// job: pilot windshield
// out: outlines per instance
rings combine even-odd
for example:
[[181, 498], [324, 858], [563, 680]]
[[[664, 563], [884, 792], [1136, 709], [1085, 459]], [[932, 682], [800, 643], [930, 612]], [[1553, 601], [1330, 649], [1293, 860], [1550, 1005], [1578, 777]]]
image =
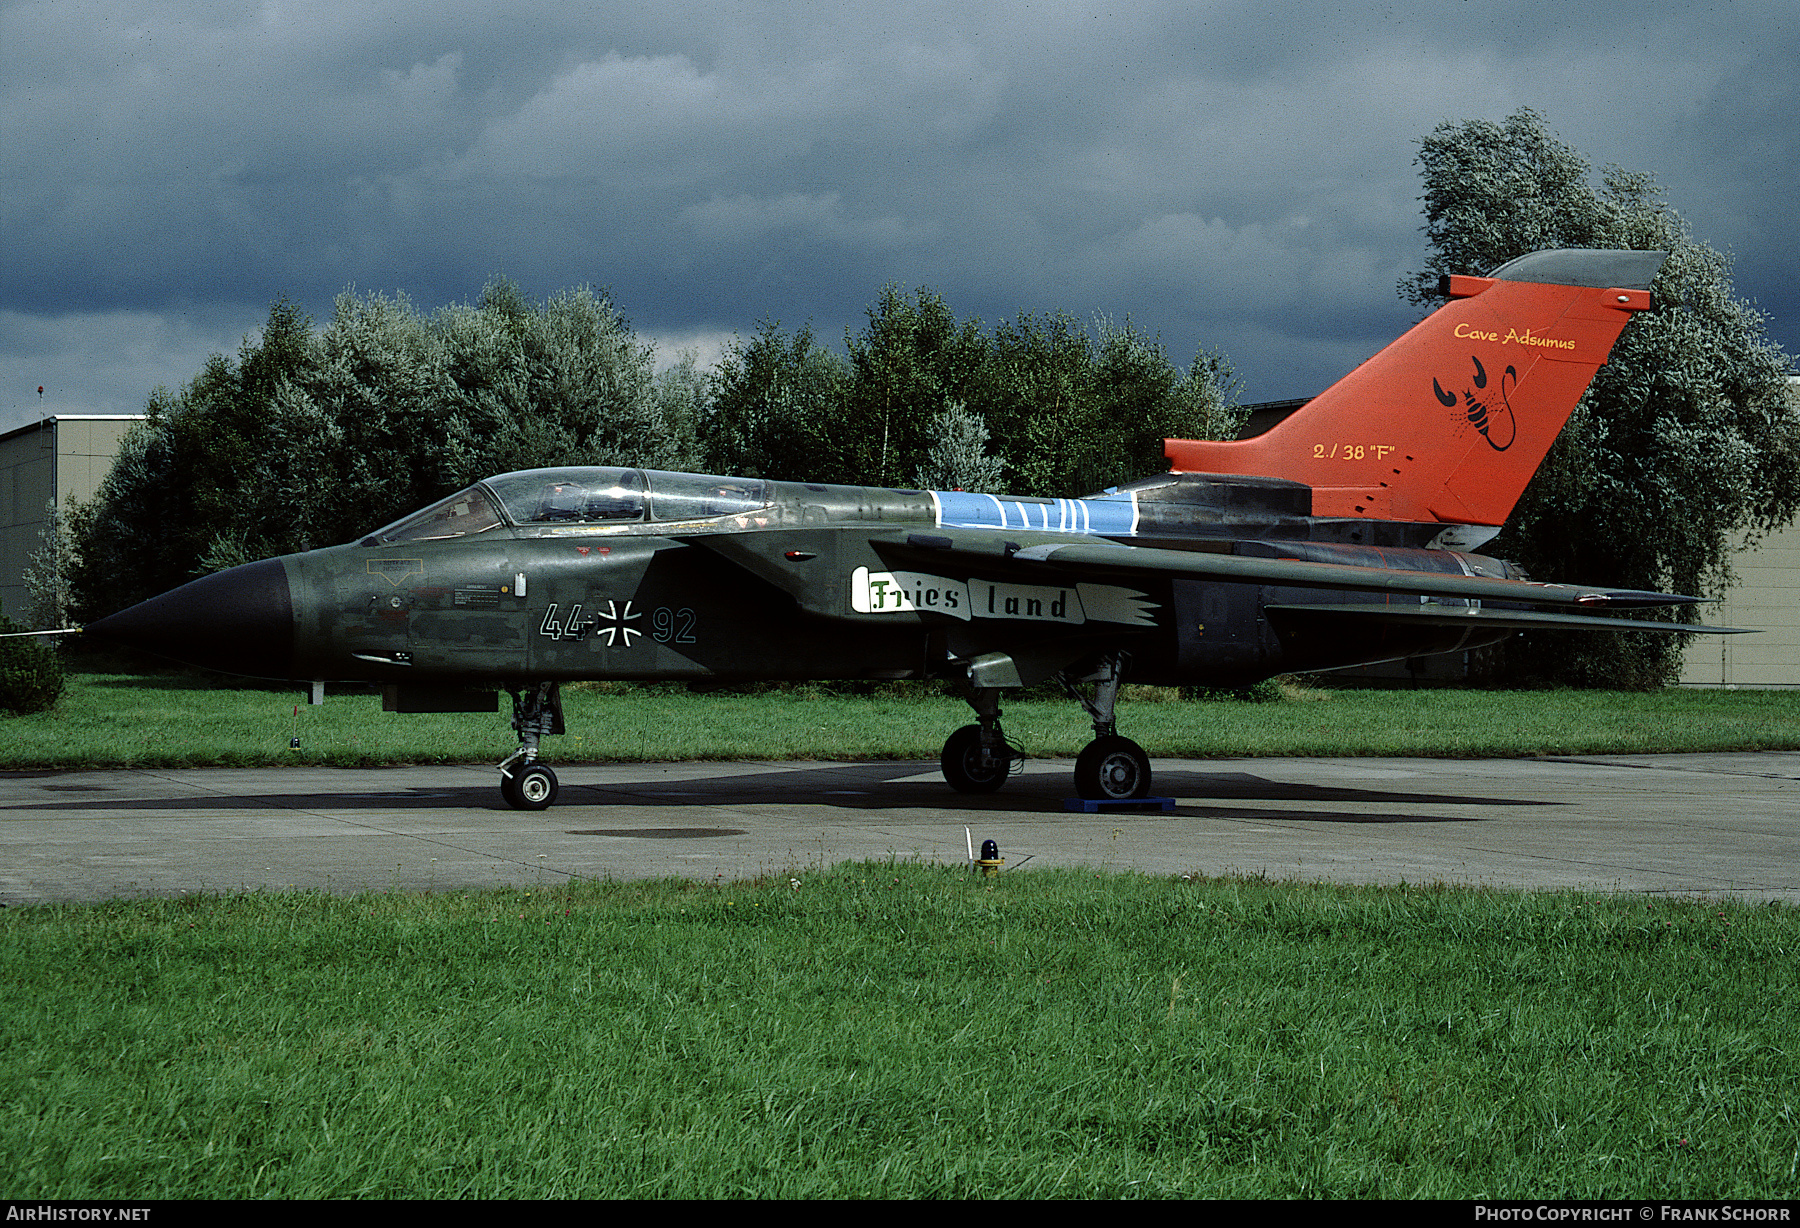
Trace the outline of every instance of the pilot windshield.
[[433, 505], [374, 532], [362, 540], [362, 545], [380, 545], [400, 542], [443, 539], [482, 533], [499, 526], [503, 523], [491, 500], [478, 485], [459, 492]]

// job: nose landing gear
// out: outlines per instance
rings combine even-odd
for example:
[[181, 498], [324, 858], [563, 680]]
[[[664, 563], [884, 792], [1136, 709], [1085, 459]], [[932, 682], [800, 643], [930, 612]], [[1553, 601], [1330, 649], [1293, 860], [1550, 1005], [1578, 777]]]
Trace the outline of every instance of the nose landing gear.
[[513, 810], [542, 811], [554, 803], [559, 793], [559, 781], [550, 766], [536, 762], [541, 736], [562, 734], [565, 730], [558, 683], [540, 682], [521, 689], [510, 689], [514, 711], [512, 723], [522, 745], [498, 765], [501, 776], [500, 791], [503, 799]]

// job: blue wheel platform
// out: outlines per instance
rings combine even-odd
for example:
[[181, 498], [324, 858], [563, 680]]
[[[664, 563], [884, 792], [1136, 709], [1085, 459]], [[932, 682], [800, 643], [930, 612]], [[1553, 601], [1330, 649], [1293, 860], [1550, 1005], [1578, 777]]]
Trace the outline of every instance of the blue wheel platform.
[[1169, 797], [1149, 796], [1142, 798], [1119, 800], [1068, 798], [1063, 803], [1065, 810], [1093, 813], [1152, 811], [1169, 811], [1176, 807], [1175, 799]]

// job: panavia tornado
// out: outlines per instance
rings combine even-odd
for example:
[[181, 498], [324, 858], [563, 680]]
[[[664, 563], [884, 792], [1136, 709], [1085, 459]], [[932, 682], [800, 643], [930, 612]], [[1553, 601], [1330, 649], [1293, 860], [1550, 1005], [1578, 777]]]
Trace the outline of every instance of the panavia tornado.
[[965, 794], [997, 790], [1023, 756], [1001, 730], [1001, 692], [1057, 678], [1089, 713], [1095, 736], [1074, 764], [1075, 791], [1101, 801], [1145, 797], [1153, 774], [1144, 749], [1116, 731], [1115, 702], [1121, 682], [1238, 686], [1275, 675], [1463, 651], [1536, 627], [1692, 631], [1678, 624], [1610, 619], [1589, 612], [1692, 603], [1693, 597], [1531, 581], [1506, 562], [1472, 552], [1496, 533], [1632, 314], [1650, 307], [1649, 285], [1665, 253], [1556, 249], [1521, 257], [1485, 277], [1446, 277], [1444, 305], [1361, 367], [1262, 434], [1233, 442], [1165, 441], [1171, 471], [1081, 498], [1054, 499], [786, 482], [601, 467], [538, 469], [494, 476], [350, 544], [260, 561], [208, 576], [89, 625], [87, 632], [215, 670], [272, 679], [374, 682], [391, 711], [498, 711], [497, 691], [510, 693], [519, 748], [499, 765], [503, 799], [516, 809], [543, 810], [558, 796], [557, 775], [539, 758], [542, 737], [565, 732], [559, 685], [572, 680], [769, 680], [944, 679], [959, 685], [976, 719], [948, 736], [940, 760], [947, 783]]

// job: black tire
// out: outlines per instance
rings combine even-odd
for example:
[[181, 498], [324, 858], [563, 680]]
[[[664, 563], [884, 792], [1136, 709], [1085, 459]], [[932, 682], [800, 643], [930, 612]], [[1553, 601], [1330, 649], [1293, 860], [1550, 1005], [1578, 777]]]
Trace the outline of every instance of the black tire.
[[945, 779], [954, 790], [963, 793], [986, 793], [998, 790], [1009, 775], [1010, 757], [1004, 751], [998, 756], [985, 756], [981, 743], [981, 731], [979, 725], [967, 725], [957, 730], [946, 740], [940, 758], [940, 766]]
[[530, 811], [543, 811], [554, 803], [559, 791], [559, 783], [553, 770], [546, 765], [534, 763], [514, 770], [511, 775], [503, 775], [501, 781], [501, 794], [508, 805], [515, 809]]
[[1142, 798], [1149, 795], [1152, 775], [1149, 758], [1142, 748], [1132, 740], [1114, 735], [1095, 738], [1078, 756], [1074, 773], [1076, 792], [1082, 799], [1124, 801]]

